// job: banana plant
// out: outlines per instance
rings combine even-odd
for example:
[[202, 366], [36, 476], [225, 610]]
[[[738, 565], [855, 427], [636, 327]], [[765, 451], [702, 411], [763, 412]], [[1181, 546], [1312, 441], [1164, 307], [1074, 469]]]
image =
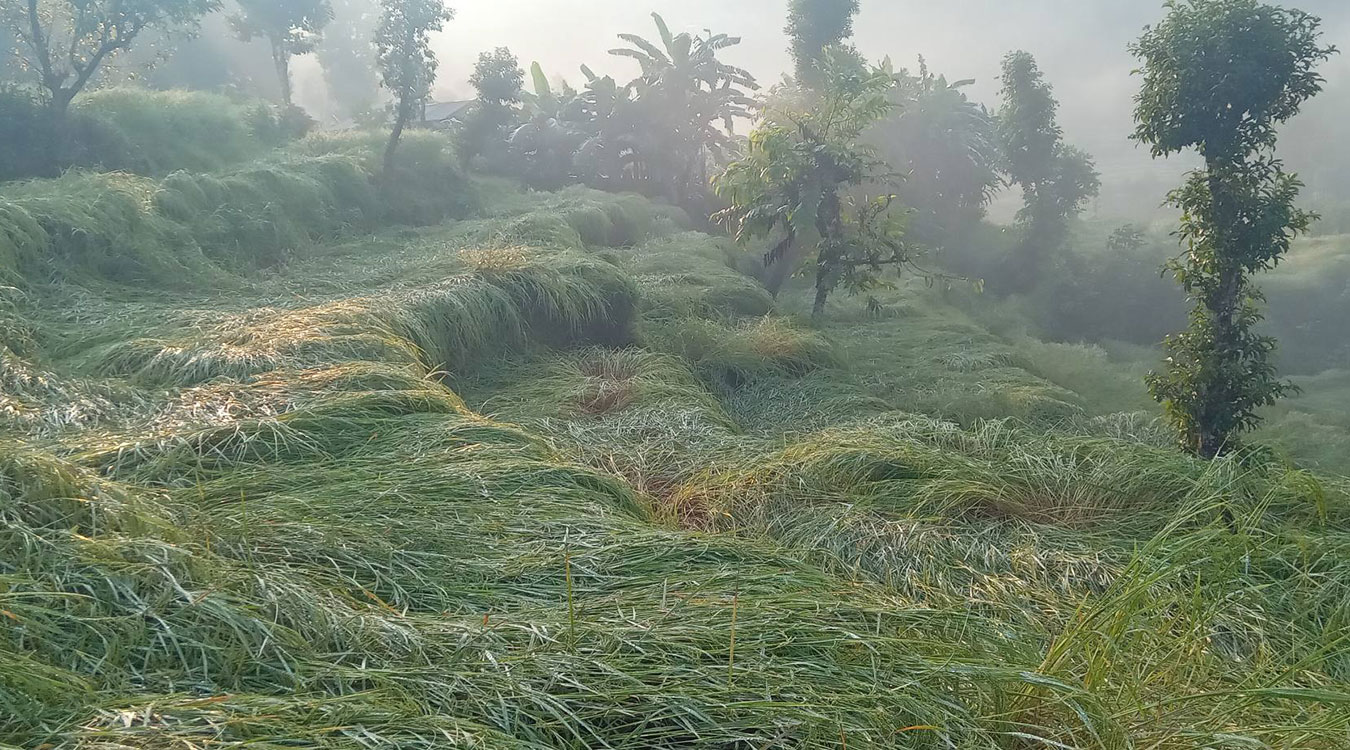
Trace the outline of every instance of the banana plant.
[[638, 115], [633, 146], [667, 195], [685, 206], [706, 195], [710, 165], [724, 163], [734, 148], [734, 123], [739, 119], [750, 117], [754, 102], [745, 91], [759, 89], [749, 72], [718, 60], [717, 53], [740, 43], [740, 38], [708, 31], [701, 35], [686, 33], [673, 34], [662, 17], [653, 13], [660, 43], [632, 34], [619, 35], [628, 46], [611, 50], [612, 55], [637, 60], [642, 74], [630, 84]]
[[508, 141], [511, 150], [517, 161], [521, 177], [530, 185], [538, 189], [559, 189], [573, 178], [573, 154], [584, 139], [585, 133], [572, 126], [565, 117], [578, 96], [575, 90], [563, 83], [559, 90], [555, 92], [540, 64], [536, 61], [531, 67], [532, 91], [522, 92], [526, 121], [512, 132]]

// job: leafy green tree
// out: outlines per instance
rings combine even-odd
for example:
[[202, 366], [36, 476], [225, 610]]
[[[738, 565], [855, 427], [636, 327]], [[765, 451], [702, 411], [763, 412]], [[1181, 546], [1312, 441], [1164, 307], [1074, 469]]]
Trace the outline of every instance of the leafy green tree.
[[56, 119], [55, 127], [62, 127], [71, 102], [86, 87], [103, 65], [115, 56], [128, 50], [147, 31], [192, 32], [202, 16], [219, 8], [219, 0], [0, 0], [0, 19], [19, 43], [21, 66], [35, 74]]
[[517, 123], [522, 96], [524, 73], [517, 58], [508, 48], [500, 47], [493, 51], [481, 53], [469, 80], [477, 93], [474, 109], [465, 122], [461, 134], [463, 156], [468, 159], [480, 156], [485, 157], [489, 164], [501, 164], [505, 158], [505, 146], [508, 133]]
[[391, 172], [397, 147], [404, 131], [414, 115], [429, 94], [436, 77], [437, 59], [430, 45], [430, 35], [443, 29], [445, 23], [454, 18], [454, 11], [444, 5], [443, 0], [382, 0], [383, 11], [376, 35], [377, 60], [384, 86], [395, 96], [393, 125], [383, 158], [385, 173]]
[[880, 155], [898, 171], [906, 174], [906, 180], [896, 188], [900, 200], [914, 212], [909, 224], [909, 234], [916, 243], [940, 248], [953, 242], [956, 236], [982, 219], [1001, 182], [999, 171], [1001, 152], [994, 122], [985, 108], [971, 101], [962, 90], [973, 83], [970, 79], [949, 83], [945, 77], [931, 73], [921, 57], [917, 75], [901, 69], [895, 76], [896, 84], [892, 98], [896, 105], [890, 116], [869, 131], [867, 139], [877, 147]]
[[1240, 434], [1260, 424], [1258, 410], [1287, 394], [1293, 386], [1277, 379], [1271, 356], [1277, 342], [1257, 332], [1263, 298], [1251, 276], [1274, 267], [1289, 250], [1291, 239], [1308, 228], [1314, 217], [1293, 205], [1302, 184], [1274, 157], [1278, 126], [1298, 113], [1302, 104], [1320, 91], [1324, 81], [1315, 68], [1336, 50], [1321, 45], [1320, 19], [1303, 12], [1262, 4], [1254, 0], [1170, 0], [1166, 19], [1147, 30], [1130, 49], [1142, 62], [1143, 85], [1137, 97], [1135, 139], [1150, 145], [1155, 158], [1195, 149], [1204, 160], [1204, 168], [1192, 172], [1168, 200], [1182, 211], [1180, 236], [1187, 252], [1169, 268], [1193, 303], [1189, 330], [1167, 339], [1167, 368], [1149, 377], [1151, 392], [1163, 405], [1186, 450], [1203, 457], [1214, 457], [1235, 448]]
[[692, 210], [704, 207], [711, 163], [723, 163], [734, 148], [734, 120], [749, 117], [753, 102], [744, 91], [759, 89], [749, 72], [718, 60], [718, 51], [740, 44], [740, 37], [709, 33], [699, 37], [688, 33], [672, 34], [660, 14], [652, 14], [661, 40], [659, 45], [632, 33], [619, 35], [630, 47], [611, 50], [611, 54], [637, 60], [642, 74], [630, 84], [638, 116], [633, 133], [648, 175], [672, 201]]
[[283, 103], [289, 108], [293, 105], [290, 65], [291, 56], [312, 52], [322, 37], [323, 30], [333, 18], [333, 10], [328, 0], [236, 0], [240, 11], [229, 19], [240, 41], [248, 42], [258, 38], [265, 39], [269, 45], [273, 63], [278, 79]]
[[524, 82], [524, 71], [520, 68], [518, 59], [507, 47], [499, 47], [491, 52], [481, 53], [469, 81], [477, 93], [477, 101], [480, 105], [501, 108], [513, 107], [521, 102], [522, 87]]
[[790, 51], [794, 64], [796, 80], [803, 85], [813, 86], [824, 82], [820, 65], [824, 51], [830, 49], [837, 55], [842, 54], [857, 55], [843, 45], [852, 37], [854, 19], [859, 10], [859, 0], [790, 0], [787, 25], [785, 31], [790, 41]]
[[1005, 56], [1002, 67], [1002, 106], [998, 114], [998, 132], [1003, 145], [1005, 165], [1010, 181], [1023, 190], [1024, 206], [1017, 216], [1024, 229], [1022, 246], [1003, 282], [1012, 291], [1028, 291], [1042, 273], [1048, 256], [1062, 248], [1067, 236], [1069, 223], [1100, 190], [1100, 178], [1089, 155], [1064, 143], [1062, 130], [1057, 121], [1058, 103], [1032, 55], [1022, 50]]
[[894, 195], [869, 200], [855, 197], [860, 189], [886, 179], [890, 170], [861, 138], [864, 132], [892, 112], [893, 72], [886, 68], [861, 67], [845, 55], [833, 56], [827, 52], [820, 67], [824, 85], [815, 92], [780, 92], [779, 102], [770, 104], [763, 121], [750, 136], [749, 151], [743, 159], [733, 163], [714, 181], [718, 195], [731, 205], [715, 216], [742, 242], [754, 237], [773, 237], [777, 240], [764, 259], [771, 273], [765, 283], [776, 295], [787, 278], [813, 257], [815, 287], [814, 316], [822, 316], [830, 294], [841, 285], [854, 293], [876, 287], [885, 266], [904, 266], [911, 261]]

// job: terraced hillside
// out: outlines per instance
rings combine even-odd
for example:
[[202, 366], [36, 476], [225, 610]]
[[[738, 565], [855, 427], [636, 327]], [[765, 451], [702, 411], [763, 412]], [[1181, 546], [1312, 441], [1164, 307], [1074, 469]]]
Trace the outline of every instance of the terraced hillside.
[[68, 177], [4, 190], [0, 266], [6, 275], [0, 330], [0, 746], [17, 748], [480, 747], [1345, 748], [1350, 742], [1350, 485], [1259, 451], [1206, 465], [1178, 456], [1153, 429], [1128, 372], [1097, 350], [998, 337], [956, 307], [949, 293], [914, 283], [882, 294], [879, 306], [843, 299], [820, 330], [802, 323], [795, 296], [776, 303], [743, 271], [754, 255], [689, 229], [685, 216], [641, 199], [579, 190], [534, 195], [461, 177], [426, 143], [400, 185], [371, 182], [368, 144], [308, 142], [287, 158], [210, 175]]

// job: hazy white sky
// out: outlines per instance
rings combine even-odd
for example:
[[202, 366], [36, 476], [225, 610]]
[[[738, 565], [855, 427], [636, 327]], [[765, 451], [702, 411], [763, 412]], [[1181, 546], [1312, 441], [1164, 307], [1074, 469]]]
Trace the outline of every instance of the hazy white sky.
[[[1131, 99], [1138, 82], [1129, 75], [1134, 65], [1126, 47], [1144, 27], [1162, 16], [1162, 0], [863, 0], [854, 43], [870, 58], [892, 57], [897, 65], [912, 66], [918, 55], [925, 55], [933, 69], [953, 79], [975, 78], [974, 97], [991, 105], [995, 102], [999, 61], [1007, 51], [1024, 48], [1037, 56], [1062, 103], [1061, 119], [1069, 139], [1097, 156], [1100, 165], [1116, 183], [1169, 180], [1178, 166], [1154, 164], [1125, 140], [1131, 129]], [[508, 45], [526, 65], [538, 59], [550, 76], [579, 82], [581, 63], [623, 79], [635, 74], [634, 62], [609, 56], [620, 32], [634, 32], [650, 38], [656, 35], [649, 13], [660, 12], [673, 30], [723, 32], [744, 37], [742, 46], [725, 52], [725, 59], [749, 69], [765, 82], [774, 83], [789, 66], [783, 29], [787, 0], [449, 0], [458, 15], [436, 43], [441, 62], [438, 99], [468, 97], [467, 76], [479, 51]], [[1324, 17], [1328, 41], [1350, 49], [1350, 0], [1303, 0], [1296, 5]], [[1350, 78], [1350, 55], [1341, 55], [1324, 69], [1329, 78]], [[1317, 117], [1315, 104], [1308, 117]]]

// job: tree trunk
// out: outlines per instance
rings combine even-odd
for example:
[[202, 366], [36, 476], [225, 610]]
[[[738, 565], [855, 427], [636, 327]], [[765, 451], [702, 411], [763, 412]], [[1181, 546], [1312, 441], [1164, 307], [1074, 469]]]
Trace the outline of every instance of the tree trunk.
[[816, 281], [816, 291], [813, 305], [812, 318], [813, 322], [819, 323], [823, 319], [829, 292], [826, 282], [827, 269], [823, 266], [818, 269]]
[[764, 271], [762, 281], [767, 290], [776, 299], [788, 281], [797, 271], [811, 248], [818, 247], [822, 239], [817, 221], [801, 223], [794, 240], [784, 251], [776, 261], [767, 265]]
[[292, 88], [289, 67], [289, 54], [280, 40], [272, 39], [271, 44], [272, 57], [279, 82], [282, 101], [286, 108], [290, 109], [293, 105]]
[[48, 176], [58, 176], [63, 168], [70, 165], [73, 161], [74, 144], [70, 121], [69, 110], [76, 91], [59, 87], [51, 91], [51, 100], [49, 106], [49, 133], [44, 148], [43, 159]]
[[765, 266], [763, 281], [765, 287], [775, 299], [802, 261], [809, 243], [799, 237], [790, 244], [776, 261]]
[[815, 224], [816, 230], [820, 237], [815, 284], [816, 290], [812, 316], [814, 322], [818, 322], [823, 318], [828, 296], [837, 282], [840, 264], [845, 261], [839, 244], [843, 235], [842, 204], [837, 188], [832, 188], [826, 192], [818, 210]]
[[[1201, 300], [1210, 313], [1212, 329], [1210, 333], [1219, 361], [1214, 369], [1227, 370], [1240, 355], [1233, 345], [1243, 277], [1242, 269], [1233, 261], [1234, 253], [1225, 229], [1236, 224], [1236, 214], [1222, 181], [1218, 176], [1223, 166], [1215, 160], [1208, 160], [1209, 185], [1216, 223], [1214, 238], [1216, 258], [1220, 266], [1218, 287]], [[1197, 420], [1197, 448], [1201, 458], [1212, 459], [1222, 455], [1231, 444], [1231, 435], [1218, 424], [1224, 412], [1230, 408], [1235, 395], [1216, 381], [1208, 385]]]
[[394, 162], [395, 153], [403, 132], [411, 116], [411, 102], [407, 101], [408, 94], [405, 92], [401, 97], [396, 109], [395, 121], [383, 156], [383, 168], [386, 175], [391, 174]]

